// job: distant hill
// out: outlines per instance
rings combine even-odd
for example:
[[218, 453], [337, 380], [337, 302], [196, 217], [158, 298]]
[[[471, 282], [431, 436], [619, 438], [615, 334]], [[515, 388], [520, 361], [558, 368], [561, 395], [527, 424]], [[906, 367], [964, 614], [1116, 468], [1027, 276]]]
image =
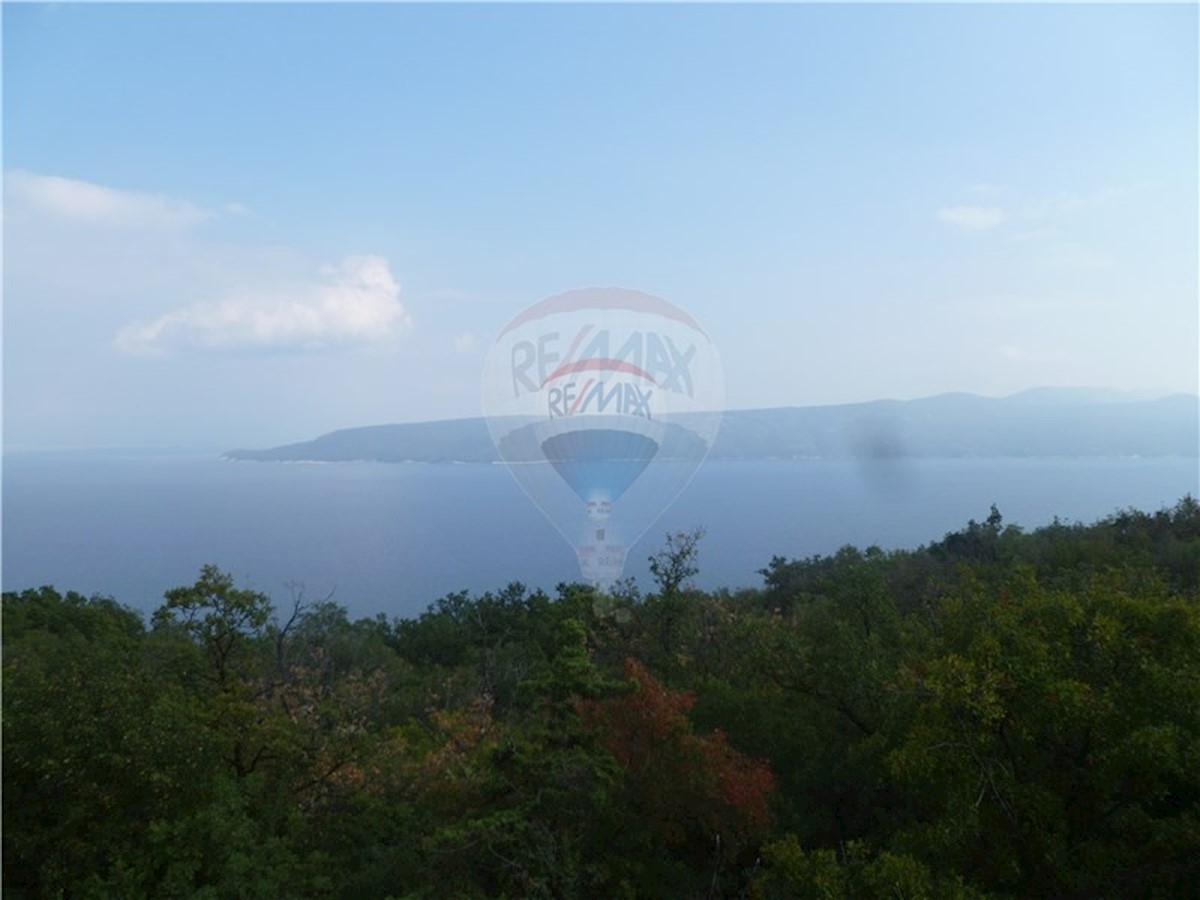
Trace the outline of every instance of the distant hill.
[[[965, 393], [947, 394], [907, 401], [881, 400], [855, 404], [727, 411], [710, 459], [959, 457], [1130, 456], [1197, 456], [1200, 452], [1200, 396], [1179, 394], [1149, 399], [1104, 389], [1039, 388], [1003, 398], [989, 398]], [[498, 458], [482, 417], [421, 423], [380, 425], [338, 430], [309, 441], [260, 450], [230, 450], [227, 459], [266, 461], [494, 462]]]

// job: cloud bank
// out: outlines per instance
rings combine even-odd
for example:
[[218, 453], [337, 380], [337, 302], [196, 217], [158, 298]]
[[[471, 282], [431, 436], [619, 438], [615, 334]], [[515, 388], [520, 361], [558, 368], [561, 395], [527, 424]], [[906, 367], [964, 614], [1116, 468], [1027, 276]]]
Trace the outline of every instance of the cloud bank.
[[13, 202], [51, 218], [92, 225], [143, 228], [184, 228], [212, 218], [213, 213], [195, 205], [156, 194], [115, 189], [84, 181], [57, 176], [42, 175], [14, 169], [5, 175], [6, 202]]
[[149, 322], [133, 322], [120, 329], [113, 344], [120, 351], [136, 355], [165, 355], [180, 348], [216, 351], [261, 348], [313, 349], [341, 345], [383, 343], [410, 331], [411, 319], [399, 298], [399, 288], [385, 259], [375, 256], [358, 256], [345, 259], [339, 266], [322, 269], [323, 282], [288, 291], [247, 292], [171, 311]]

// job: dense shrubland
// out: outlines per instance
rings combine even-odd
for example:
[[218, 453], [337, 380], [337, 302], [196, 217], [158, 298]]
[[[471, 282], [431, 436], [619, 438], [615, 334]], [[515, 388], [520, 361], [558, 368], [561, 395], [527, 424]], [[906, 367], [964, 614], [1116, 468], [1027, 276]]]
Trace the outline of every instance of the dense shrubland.
[[708, 592], [691, 589], [700, 534], [675, 535], [651, 563], [657, 587], [645, 596], [630, 582], [605, 595], [564, 584], [553, 597], [515, 585], [482, 596], [448, 595], [415, 620], [350, 620], [340, 606], [296, 597], [280, 606], [208, 566], [192, 586], [172, 589], [148, 623], [113, 600], [42, 588], [3, 596], [3, 889], [15, 897], [822, 897], [1183, 897], [1200, 885], [1200, 506], [1190, 497], [1160, 513], [1122, 512], [1090, 526], [1058, 523], [1026, 533], [992, 515], [915, 552], [846, 548], [829, 557], [769, 560], [762, 589]]

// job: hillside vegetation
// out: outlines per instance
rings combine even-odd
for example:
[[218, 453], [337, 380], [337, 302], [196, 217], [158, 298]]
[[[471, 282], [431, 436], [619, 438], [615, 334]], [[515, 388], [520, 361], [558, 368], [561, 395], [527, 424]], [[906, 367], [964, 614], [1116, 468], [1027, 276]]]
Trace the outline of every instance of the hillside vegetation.
[[1026, 534], [997, 512], [916, 551], [845, 548], [830, 557], [765, 560], [763, 588], [732, 593], [689, 588], [704, 546], [699, 532], [673, 535], [652, 561], [653, 591], [626, 584], [611, 594], [565, 584], [552, 596], [514, 584], [492, 593], [447, 595], [416, 620], [350, 620], [340, 606], [301, 596], [275, 602], [207, 566], [194, 584], [171, 589], [148, 623], [115, 600], [44, 588], [3, 596], [4, 895], [15, 898], [753, 897], [758, 898], [1185, 897], [1200, 883], [1200, 506], [1189, 496], [1169, 510], [1121, 512], [1091, 525], [1059, 523]]

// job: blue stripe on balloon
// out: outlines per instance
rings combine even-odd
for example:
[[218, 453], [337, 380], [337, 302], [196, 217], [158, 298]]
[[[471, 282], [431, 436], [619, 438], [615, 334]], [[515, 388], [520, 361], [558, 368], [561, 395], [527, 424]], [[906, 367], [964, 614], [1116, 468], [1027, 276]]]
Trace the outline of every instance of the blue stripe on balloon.
[[541, 445], [546, 458], [575, 493], [584, 501], [597, 498], [615, 501], [632, 485], [653, 459], [660, 447], [656, 441], [640, 433], [613, 429], [582, 429], [547, 438]]

